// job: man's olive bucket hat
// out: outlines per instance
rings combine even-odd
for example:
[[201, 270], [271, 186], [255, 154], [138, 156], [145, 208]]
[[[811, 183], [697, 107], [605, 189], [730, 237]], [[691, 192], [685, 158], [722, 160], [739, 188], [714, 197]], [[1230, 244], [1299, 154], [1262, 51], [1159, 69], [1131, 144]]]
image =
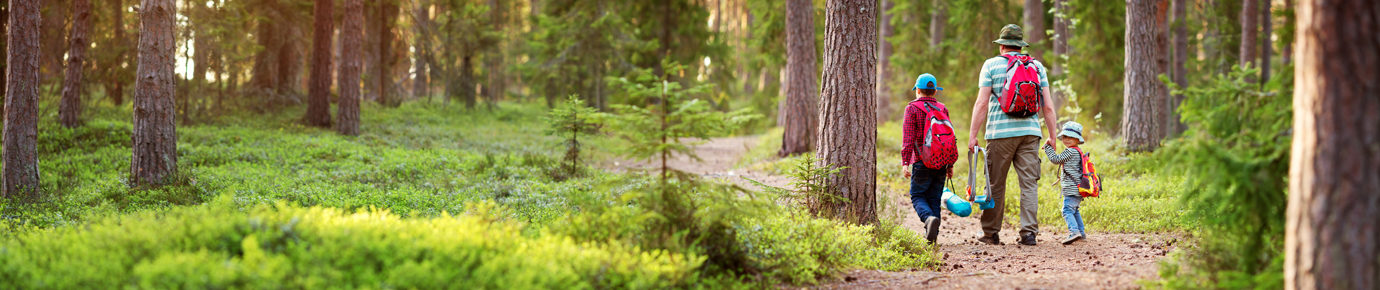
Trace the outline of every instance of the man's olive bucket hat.
[[992, 41], [995, 43], [1003, 45], [1026, 47], [1030, 44], [1024, 41], [1023, 40], [1023, 31], [1021, 27], [1015, 24], [1008, 24], [1002, 28], [1000, 34], [999, 39]]

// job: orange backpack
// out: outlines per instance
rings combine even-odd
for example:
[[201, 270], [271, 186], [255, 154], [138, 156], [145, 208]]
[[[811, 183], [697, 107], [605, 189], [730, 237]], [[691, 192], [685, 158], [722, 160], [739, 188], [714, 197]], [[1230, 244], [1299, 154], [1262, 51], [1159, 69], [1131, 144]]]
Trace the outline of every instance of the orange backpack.
[[1081, 161], [1080, 171], [1081, 175], [1078, 185], [1080, 195], [1084, 197], [1098, 197], [1102, 190], [1102, 186], [1100, 178], [1096, 172], [1092, 160], [1091, 162], [1090, 154], [1085, 153], [1075, 146], [1074, 149], [1079, 153]]

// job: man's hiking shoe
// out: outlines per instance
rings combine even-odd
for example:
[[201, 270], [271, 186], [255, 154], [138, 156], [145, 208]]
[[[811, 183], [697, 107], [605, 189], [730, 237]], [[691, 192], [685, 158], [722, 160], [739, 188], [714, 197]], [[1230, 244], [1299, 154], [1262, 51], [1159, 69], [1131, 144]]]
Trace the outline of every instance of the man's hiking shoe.
[[983, 238], [978, 239], [979, 242], [990, 245], [1002, 245], [997, 234], [992, 234], [994, 235], [987, 236], [981, 237]]
[[931, 216], [933, 217], [929, 217], [925, 220], [926, 238], [929, 242], [933, 244], [937, 242], [937, 237], [940, 225], [940, 218]]
[[1070, 234], [1069, 236], [1062, 240], [1062, 244], [1067, 245], [1071, 244], [1075, 242], [1084, 238], [1083, 234]]
[[1018, 243], [1022, 245], [1033, 246], [1037, 245], [1036, 240], [1036, 236], [1033, 234], [1022, 234], [1020, 238], [1018, 238]]

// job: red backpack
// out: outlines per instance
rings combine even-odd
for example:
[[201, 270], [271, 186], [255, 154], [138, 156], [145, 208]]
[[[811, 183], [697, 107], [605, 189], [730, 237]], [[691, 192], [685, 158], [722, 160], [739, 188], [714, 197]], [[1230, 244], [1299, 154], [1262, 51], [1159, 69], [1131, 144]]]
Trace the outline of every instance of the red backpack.
[[945, 106], [933, 98], [926, 97], [909, 104], [917, 107], [924, 115], [923, 123], [919, 125], [924, 133], [922, 142], [916, 142], [917, 151], [923, 164], [929, 169], [943, 169], [953, 165], [957, 159], [957, 143], [954, 129]]
[[1025, 118], [1035, 115], [1040, 109], [1043, 104], [1043, 90], [1040, 83], [1039, 74], [1039, 69], [1035, 64], [1033, 57], [1024, 54], [1014, 55], [1003, 54], [1002, 56], [1008, 60], [1007, 79], [1003, 92], [999, 97], [998, 101], [1003, 112], [1013, 117]]
[[1081, 175], [1078, 185], [1080, 196], [1085, 197], [1098, 197], [1102, 189], [1100, 178], [1096, 172], [1093, 164], [1090, 158], [1090, 155], [1085, 153], [1076, 147], [1072, 147], [1080, 154], [1081, 163], [1080, 170]]

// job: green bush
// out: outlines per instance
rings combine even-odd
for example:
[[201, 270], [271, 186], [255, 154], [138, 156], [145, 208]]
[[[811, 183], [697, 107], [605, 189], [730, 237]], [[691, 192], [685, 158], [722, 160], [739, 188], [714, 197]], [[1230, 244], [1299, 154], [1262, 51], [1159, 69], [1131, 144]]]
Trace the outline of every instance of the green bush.
[[477, 213], [408, 219], [379, 209], [350, 211], [328, 208], [281, 205], [256, 207], [247, 212], [239, 211], [228, 198], [211, 204], [156, 213], [145, 213], [102, 219], [81, 227], [65, 227], [28, 232], [0, 244], [0, 284], [5, 288], [106, 288], [129, 287], [156, 288], [310, 288], [333, 287], [398, 288], [452, 288], [461, 285], [472, 288], [657, 288], [688, 285], [703, 257], [654, 250], [646, 251], [614, 241], [580, 242], [565, 236], [549, 234], [525, 234], [520, 224], [498, 221], [487, 215], [482, 203]]
[[[1177, 260], [1166, 263], [1161, 272], [1165, 286], [1192, 288], [1207, 286], [1226, 288], [1280, 288], [1283, 282], [1282, 267], [1284, 227], [1292, 118], [1292, 78], [1277, 77], [1263, 87], [1248, 78], [1257, 71], [1237, 69], [1226, 76], [1219, 76], [1210, 83], [1180, 91], [1186, 97], [1180, 109], [1182, 119], [1189, 127], [1182, 139], [1170, 142], [1161, 153], [1188, 176], [1188, 186], [1180, 202], [1194, 221], [1202, 225], [1194, 234], [1198, 243]], [[1287, 68], [1280, 71], [1292, 72]]]
[[[615, 240], [646, 249], [662, 249], [671, 252], [687, 252], [706, 257], [705, 268], [701, 269], [705, 276], [731, 276], [752, 277], [763, 283], [811, 284], [834, 275], [840, 270], [857, 268], [891, 270], [932, 268], [939, 263], [933, 248], [925, 245], [917, 234], [894, 224], [885, 223], [877, 226], [861, 226], [811, 216], [803, 207], [781, 205], [774, 194], [766, 192], [746, 192], [731, 186], [675, 180], [669, 183], [678, 198], [669, 199], [659, 191], [664, 188], [657, 181], [645, 178], [623, 194], [594, 198], [576, 198], [590, 203], [575, 205], [583, 210], [563, 219], [566, 223], [551, 225], [554, 230], [585, 241]], [[688, 217], [677, 217], [676, 213], [687, 213]]]

